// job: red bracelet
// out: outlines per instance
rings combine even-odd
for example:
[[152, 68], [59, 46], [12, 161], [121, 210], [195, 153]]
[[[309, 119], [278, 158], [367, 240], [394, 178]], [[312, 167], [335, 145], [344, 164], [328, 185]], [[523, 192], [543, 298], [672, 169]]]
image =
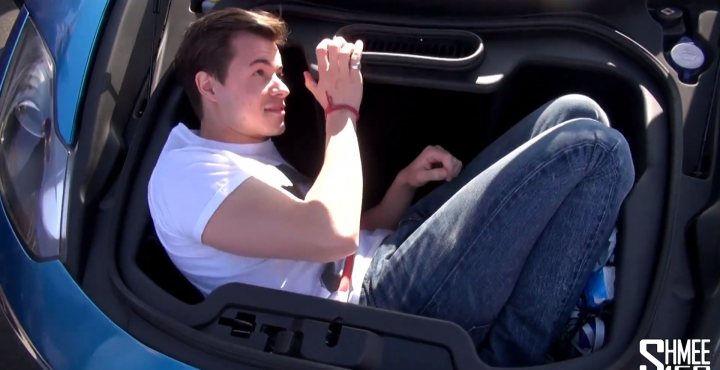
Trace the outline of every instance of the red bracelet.
[[346, 104], [339, 104], [335, 105], [331, 97], [327, 91], [326, 96], [328, 101], [328, 105], [325, 109], [325, 118], [326, 122], [329, 114], [336, 111], [345, 110], [355, 115], [355, 121], [359, 120], [359, 113], [357, 109], [350, 105]]

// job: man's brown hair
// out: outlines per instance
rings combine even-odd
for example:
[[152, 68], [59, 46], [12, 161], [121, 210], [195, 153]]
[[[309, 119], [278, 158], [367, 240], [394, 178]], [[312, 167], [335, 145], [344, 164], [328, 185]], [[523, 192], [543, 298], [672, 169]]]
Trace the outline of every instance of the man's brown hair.
[[185, 90], [198, 118], [202, 119], [203, 115], [200, 95], [195, 83], [195, 75], [200, 71], [205, 71], [224, 84], [227, 74], [228, 65], [234, 56], [231, 44], [234, 37], [241, 32], [247, 32], [267, 39], [281, 46], [285, 43], [287, 35], [287, 25], [277, 17], [264, 11], [248, 11], [237, 8], [227, 8], [211, 12], [191, 24], [187, 30], [174, 60], [176, 74]]

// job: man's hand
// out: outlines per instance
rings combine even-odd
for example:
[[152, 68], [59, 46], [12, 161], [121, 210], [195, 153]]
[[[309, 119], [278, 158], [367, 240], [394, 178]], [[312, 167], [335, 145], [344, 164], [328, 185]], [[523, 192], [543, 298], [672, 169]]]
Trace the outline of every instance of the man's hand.
[[304, 72], [305, 85], [325, 110], [328, 106], [328, 95], [332, 100], [333, 105], [348, 105], [358, 110], [362, 99], [363, 89], [362, 75], [359, 69], [363, 46], [363, 42], [359, 40], [354, 43], [348, 43], [343, 37], [336, 37], [332, 39], [325, 39], [320, 42], [316, 49], [319, 77], [319, 81], [315, 82], [309, 72]]
[[449, 181], [456, 177], [460, 172], [462, 168], [462, 162], [460, 161], [440, 146], [428, 146], [423, 151], [412, 163], [398, 173], [397, 177], [399, 181], [414, 188], [418, 188], [432, 181], [440, 181], [442, 180]]
[[449, 153], [439, 146], [428, 146], [423, 151], [412, 163], [399, 172], [380, 203], [376, 206], [364, 212], [361, 221], [361, 228], [366, 229], [375, 229], [379, 228], [392, 229], [396, 228], [400, 219], [410, 205], [417, 189], [431, 181], [451, 180], [459, 174], [462, 168], [462, 163]]

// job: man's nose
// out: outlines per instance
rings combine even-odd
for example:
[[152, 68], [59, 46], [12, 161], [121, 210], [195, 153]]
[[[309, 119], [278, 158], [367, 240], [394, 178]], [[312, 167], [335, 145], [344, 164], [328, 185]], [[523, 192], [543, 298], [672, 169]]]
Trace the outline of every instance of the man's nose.
[[271, 87], [271, 91], [273, 95], [285, 97], [285, 96], [289, 95], [290, 91], [288, 87], [287, 86], [278, 75], [274, 75], [273, 78], [273, 86]]

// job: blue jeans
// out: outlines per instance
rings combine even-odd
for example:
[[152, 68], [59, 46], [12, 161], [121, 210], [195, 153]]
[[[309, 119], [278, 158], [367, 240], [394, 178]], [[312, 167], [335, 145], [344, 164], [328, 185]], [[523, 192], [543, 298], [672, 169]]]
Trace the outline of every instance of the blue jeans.
[[544, 362], [544, 356], [568, 317], [590, 275], [593, 265], [605, 247], [623, 200], [634, 183], [634, 170], [628, 144], [619, 132], [609, 127], [606, 114], [592, 99], [579, 95], [568, 95], [550, 102], [528, 116], [480, 153], [453, 181], [443, 184], [412, 206], [398, 225], [398, 229], [383, 242], [376, 252], [362, 287], [360, 304], [453, 321], [468, 331], [484, 361], [495, 366], [531, 365]]

